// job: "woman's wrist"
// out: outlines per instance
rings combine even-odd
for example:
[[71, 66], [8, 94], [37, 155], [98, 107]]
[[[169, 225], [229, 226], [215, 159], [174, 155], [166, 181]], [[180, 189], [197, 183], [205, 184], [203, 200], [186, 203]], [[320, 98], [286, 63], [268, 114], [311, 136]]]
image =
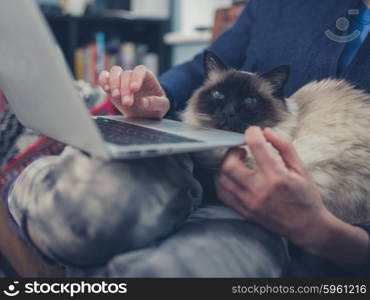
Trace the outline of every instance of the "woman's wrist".
[[296, 245], [303, 249], [307, 252], [314, 255], [322, 256], [331, 240], [334, 233], [338, 225], [337, 220], [340, 221], [327, 210], [323, 209], [315, 212], [315, 216], [311, 218], [308, 218], [309, 220], [305, 226], [299, 230], [296, 231], [293, 236], [287, 238]]
[[306, 230], [308, 231], [307, 238], [302, 246], [308, 253], [325, 258], [342, 267], [353, 270], [360, 269], [369, 258], [370, 237], [368, 233], [360, 227], [354, 226], [344, 222], [327, 211], [322, 214], [313, 228]]

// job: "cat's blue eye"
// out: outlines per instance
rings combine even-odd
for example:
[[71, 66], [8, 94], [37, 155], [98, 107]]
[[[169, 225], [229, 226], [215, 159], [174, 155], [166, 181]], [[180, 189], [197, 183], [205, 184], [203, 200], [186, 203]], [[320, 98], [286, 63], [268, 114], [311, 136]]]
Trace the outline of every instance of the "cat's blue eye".
[[258, 102], [259, 101], [255, 98], [246, 98], [242, 101], [246, 104], [249, 105], [256, 105]]
[[211, 95], [214, 99], [221, 100], [225, 99], [225, 95], [218, 91], [213, 91], [211, 94]]

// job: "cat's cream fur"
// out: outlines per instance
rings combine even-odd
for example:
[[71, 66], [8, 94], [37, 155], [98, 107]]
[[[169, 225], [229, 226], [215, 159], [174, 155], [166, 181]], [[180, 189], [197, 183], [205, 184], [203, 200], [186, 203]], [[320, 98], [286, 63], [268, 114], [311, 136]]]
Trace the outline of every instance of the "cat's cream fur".
[[[370, 95], [361, 90], [356, 89], [346, 82], [332, 79], [307, 84], [286, 100], [288, 109], [282, 112], [284, 116], [282, 121], [272, 128], [278, 134], [289, 138], [293, 143], [302, 161], [318, 186], [326, 206], [338, 217], [350, 223], [370, 224]], [[196, 92], [191, 100], [183, 116], [183, 121], [191, 124], [205, 126], [209, 123], [208, 116], [198, 114], [194, 102], [197, 96]], [[219, 167], [226, 149], [196, 155], [200, 160], [215, 168]], [[249, 155], [248, 164], [253, 166], [253, 159]]]

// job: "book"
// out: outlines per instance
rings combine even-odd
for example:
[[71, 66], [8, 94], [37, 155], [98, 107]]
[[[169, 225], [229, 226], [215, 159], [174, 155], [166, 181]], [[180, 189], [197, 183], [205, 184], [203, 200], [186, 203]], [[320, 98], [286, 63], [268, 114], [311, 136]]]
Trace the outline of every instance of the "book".
[[85, 75], [84, 74], [84, 49], [82, 48], [78, 48], [75, 50], [74, 61], [75, 75], [77, 80], [83, 80]]
[[84, 68], [83, 66], [84, 72], [84, 81], [91, 83], [91, 70], [92, 68], [90, 64], [90, 53], [88, 49], [88, 47], [84, 47], [86, 48], [83, 48], [83, 60]]
[[152, 71], [155, 76], [158, 76], [159, 72], [159, 59], [157, 54], [155, 53], [147, 53], [144, 57], [143, 61], [143, 65], [145, 65], [148, 69]]
[[121, 67], [125, 70], [130, 70], [134, 68], [136, 64], [135, 49], [135, 44], [131, 42], [126, 42], [121, 44], [120, 54], [121, 64], [120, 62]]
[[98, 74], [97, 67], [97, 44], [95, 43], [90, 43], [88, 46], [89, 55], [90, 73], [90, 81], [89, 81], [94, 87], [97, 83], [97, 78]]
[[100, 72], [104, 71], [105, 69], [105, 56], [106, 52], [105, 39], [105, 33], [100, 31], [96, 33], [97, 54], [97, 73], [100, 74]]
[[120, 42], [117, 38], [106, 41], [106, 34], [100, 31], [95, 34], [94, 40], [87, 44], [79, 47], [75, 49], [74, 58], [74, 71], [76, 79], [83, 80], [93, 85], [98, 85], [98, 75], [104, 70], [109, 70], [114, 66], [120, 66], [125, 70], [130, 70], [139, 65], [144, 65], [150, 69], [155, 75], [158, 75], [159, 69], [159, 59], [158, 54], [151, 52], [149, 46], [145, 44], [139, 44], [129, 41]]

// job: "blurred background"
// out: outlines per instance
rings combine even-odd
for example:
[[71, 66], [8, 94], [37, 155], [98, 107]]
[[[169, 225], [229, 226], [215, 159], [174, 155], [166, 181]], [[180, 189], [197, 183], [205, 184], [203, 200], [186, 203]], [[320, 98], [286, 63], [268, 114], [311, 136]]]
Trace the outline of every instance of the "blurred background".
[[114, 65], [120, 65], [126, 69], [138, 64], [144, 64], [158, 75], [173, 66], [189, 59], [204, 48], [219, 34], [234, 22], [247, 1], [217, 0], [32, 0], [38, 2], [56, 38], [75, 77], [95, 85], [98, 73], [104, 69], [108, 69]]

